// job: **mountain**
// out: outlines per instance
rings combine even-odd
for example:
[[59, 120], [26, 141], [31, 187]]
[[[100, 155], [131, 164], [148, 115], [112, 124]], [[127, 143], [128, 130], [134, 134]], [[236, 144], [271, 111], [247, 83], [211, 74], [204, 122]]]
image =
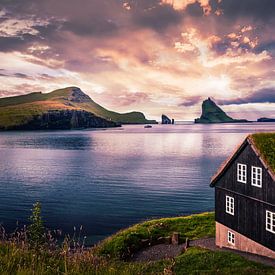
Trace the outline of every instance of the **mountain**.
[[[94, 119], [98, 119], [95, 125], [100, 126], [100, 120], [102, 125], [109, 127], [115, 126], [121, 124], [137, 124], [156, 123], [155, 121], [151, 121], [146, 119], [143, 113], [137, 112], [133, 112], [121, 114], [107, 110], [95, 102], [79, 88], [75, 87], [62, 88], [49, 93], [45, 93], [37, 92], [19, 96], [3, 98], [0, 99], [0, 129], [17, 129], [32, 122], [34, 120], [39, 121], [37, 120], [45, 118], [45, 114], [55, 111], [56, 118], [59, 117], [61, 125], [63, 118], [68, 120], [68, 116], [75, 117], [81, 116], [82, 118], [87, 117], [83, 120], [78, 121], [87, 121], [77, 126], [86, 128], [91, 126], [87, 120], [92, 115]], [[84, 111], [81, 113], [78, 111]], [[61, 112], [58, 115], [57, 112]]]
[[195, 119], [195, 123], [201, 123], [205, 124], [210, 123], [225, 123], [244, 122], [248, 122], [248, 121], [244, 119], [238, 120], [239, 119], [234, 119], [229, 116], [218, 106], [217, 106], [215, 102], [209, 98], [208, 99], [203, 101], [202, 106], [202, 113], [200, 118]]

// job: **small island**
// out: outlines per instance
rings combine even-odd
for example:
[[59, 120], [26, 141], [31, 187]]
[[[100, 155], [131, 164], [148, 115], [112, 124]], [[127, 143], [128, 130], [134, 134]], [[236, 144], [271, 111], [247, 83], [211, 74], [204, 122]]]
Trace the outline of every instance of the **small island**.
[[200, 118], [195, 119], [195, 123], [207, 124], [214, 123], [239, 123], [250, 122], [245, 119], [234, 119], [229, 116], [210, 98], [207, 99], [202, 102], [202, 113], [200, 117]]
[[257, 122], [275, 122], [275, 118], [268, 118], [265, 117], [257, 119]]

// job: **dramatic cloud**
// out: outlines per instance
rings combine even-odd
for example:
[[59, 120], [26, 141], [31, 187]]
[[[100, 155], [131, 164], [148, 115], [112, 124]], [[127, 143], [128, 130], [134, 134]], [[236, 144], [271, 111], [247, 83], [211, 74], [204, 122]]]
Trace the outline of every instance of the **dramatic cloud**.
[[163, 5], [164, 4], [168, 4], [172, 6], [175, 10], [182, 10], [186, 9], [187, 6], [192, 4], [197, 3], [201, 6], [203, 10], [206, 15], [210, 14], [210, 13], [212, 9], [209, 2], [211, 1], [209, 0], [162, 0]]
[[253, 93], [241, 98], [232, 99], [226, 100], [217, 100], [218, 103], [224, 105], [238, 104], [238, 105], [242, 104], [255, 103], [275, 103], [275, 87], [270, 87], [272, 88], [267, 88], [254, 92]]
[[161, 113], [166, 113], [178, 119], [192, 119], [199, 115], [201, 101], [209, 96], [214, 98], [236, 117], [245, 117], [251, 119], [270, 114], [275, 107], [274, 97], [275, 77], [275, 35], [274, 31], [275, 17], [275, 2], [271, 0], [120, 0], [103, 1], [99, 0], [49, 0], [45, 1], [25, 0], [2, 0], [0, 4], [0, 57], [1, 63], [0, 76], [1, 80], [0, 97], [39, 91], [45, 92], [66, 86], [79, 86], [96, 101], [108, 108], [123, 112], [135, 110], [143, 111], [149, 118], [159, 119]]

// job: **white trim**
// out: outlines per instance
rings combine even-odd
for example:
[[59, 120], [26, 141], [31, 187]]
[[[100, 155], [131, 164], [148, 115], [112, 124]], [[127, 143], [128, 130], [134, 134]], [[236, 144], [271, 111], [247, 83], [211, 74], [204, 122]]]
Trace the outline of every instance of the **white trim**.
[[227, 239], [228, 243], [234, 246], [235, 246], [235, 234], [233, 232], [229, 231], [228, 230]]
[[262, 186], [262, 168], [260, 167], [252, 166], [251, 169], [251, 185], [257, 187], [261, 188]]
[[227, 213], [234, 216], [234, 197], [233, 197], [226, 195], [226, 213]]
[[247, 165], [245, 164], [237, 163], [237, 181], [243, 183], [247, 183]]
[[275, 212], [272, 212], [268, 210], [266, 210], [266, 230], [270, 232], [275, 234]]

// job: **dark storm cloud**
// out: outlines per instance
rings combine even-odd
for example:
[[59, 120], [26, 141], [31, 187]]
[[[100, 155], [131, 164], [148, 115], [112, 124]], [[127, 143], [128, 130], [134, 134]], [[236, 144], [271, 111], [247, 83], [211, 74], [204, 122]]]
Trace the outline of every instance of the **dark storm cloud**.
[[0, 72], [0, 76], [7, 77], [13, 77], [25, 79], [32, 79], [32, 77], [23, 73], [18, 72], [16, 73], [10, 73], [3, 69], [1, 69]]
[[270, 52], [275, 53], [275, 41], [273, 41], [275, 40], [264, 43], [261, 44], [254, 50], [258, 53], [264, 51], [262, 50], [266, 50]]
[[218, 104], [225, 105], [238, 104], [236, 105], [251, 103], [275, 103], [275, 88], [271, 87], [272, 88], [265, 88], [255, 92], [245, 97], [227, 100], [216, 100]]
[[0, 35], [0, 51], [4, 52], [8, 52], [18, 50], [23, 49], [32, 43], [36, 41], [36, 39], [34, 36], [27, 34], [26, 34], [22, 36], [24, 37], [1, 37]]
[[[270, 19], [274, 19], [275, 13], [275, 1], [273, 0], [229, 0], [223, 0], [219, 5], [220, 8], [224, 11], [224, 15], [232, 20], [233, 20], [237, 17], [246, 16], [244, 17], [249, 17], [253, 19], [266, 21]], [[211, 4], [215, 5], [214, 1], [210, 1], [212, 2]]]
[[176, 25], [177, 24], [181, 21], [182, 17], [182, 13], [173, 9], [174, 8], [170, 5], [158, 5], [151, 8], [150, 9], [137, 11], [134, 15], [134, 23], [140, 27], [151, 28], [157, 31], [160, 31], [172, 25]]
[[195, 105], [201, 101], [202, 99], [202, 97], [200, 96], [194, 96], [190, 97], [186, 97], [182, 103], [178, 105], [181, 106], [187, 107]]
[[31, 79], [31, 77], [23, 73], [16, 73], [12, 75], [14, 76], [14, 77], [26, 79]]
[[191, 16], [192, 16], [196, 17], [203, 16], [204, 12], [203, 14], [203, 10], [202, 8], [198, 2], [196, 2], [196, 3], [188, 5], [186, 8], [185, 13]]
[[89, 22], [71, 21], [65, 22], [62, 29], [65, 30], [70, 31], [74, 33], [79, 35], [90, 36], [99, 36], [104, 35], [113, 34], [117, 31], [118, 27], [117, 27], [116, 23], [110, 20], [100, 19], [95, 18], [95, 19], [91, 18]]

